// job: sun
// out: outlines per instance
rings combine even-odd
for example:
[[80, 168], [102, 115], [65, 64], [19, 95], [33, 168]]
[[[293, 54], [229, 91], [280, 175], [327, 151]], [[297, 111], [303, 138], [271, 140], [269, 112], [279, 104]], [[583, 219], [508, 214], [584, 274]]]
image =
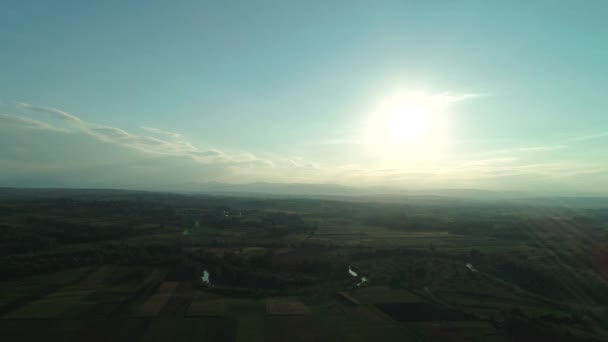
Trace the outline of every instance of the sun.
[[394, 95], [385, 97], [377, 106], [368, 119], [368, 140], [376, 153], [380, 153], [393, 160], [397, 158], [410, 160], [424, 158], [431, 155], [445, 141], [445, 120], [442, 112], [446, 105], [445, 100], [439, 97], [419, 92], [402, 92]]
[[390, 108], [385, 114], [385, 120], [384, 124], [387, 131], [395, 141], [399, 143], [414, 143], [423, 138], [429, 127], [430, 115], [429, 108], [426, 108], [418, 103], [413, 103], [405, 102], [396, 104], [394, 108]]

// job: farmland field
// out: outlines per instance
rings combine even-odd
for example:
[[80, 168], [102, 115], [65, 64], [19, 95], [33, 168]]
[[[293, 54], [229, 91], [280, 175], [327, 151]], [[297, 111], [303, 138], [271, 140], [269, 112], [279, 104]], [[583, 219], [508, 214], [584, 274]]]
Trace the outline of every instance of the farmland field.
[[[271, 199], [126, 193], [119, 196], [87, 195], [86, 191], [79, 198], [57, 198], [0, 200], [0, 225], [13, 252], [0, 255], [0, 330], [10, 341], [370, 341], [528, 341], [542, 339], [556, 341], [605, 341], [608, 283], [603, 265], [608, 251], [608, 228], [601, 209], [548, 207], [536, 212], [520, 205], [467, 202], [375, 202], [316, 199]], [[23, 242], [31, 239], [48, 241], [47, 247], [33, 250]], [[117, 214], [119, 209], [136, 215]]]
[[305, 305], [297, 298], [291, 297], [285, 298], [274, 298], [267, 300], [266, 305], [266, 310], [267, 314], [274, 315], [307, 315], [311, 313], [309, 308]]
[[179, 283], [175, 282], [163, 282], [157, 290], [155, 294], [150, 297], [142, 306], [137, 316], [147, 317], [148, 316], [154, 316], [158, 315], [165, 305], [172, 297], [173, 294]]

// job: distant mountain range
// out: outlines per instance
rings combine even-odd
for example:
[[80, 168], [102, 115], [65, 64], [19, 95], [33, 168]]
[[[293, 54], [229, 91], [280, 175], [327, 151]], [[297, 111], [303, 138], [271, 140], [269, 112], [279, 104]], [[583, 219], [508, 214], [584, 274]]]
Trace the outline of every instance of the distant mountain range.
[[[520, 192], [505, 192], [475, 189], [445, 189], [409, 190], [387, 187], [352, 187], [335, 184], [274, 183], [258, 182], [253, 183], [235, 184], [216, 182], [207, 182], [203, 183], [184, 183], [171, 185], [146, 191], [193, 195], [255, 196], [280, 198], [285, 197], [298, 197], [359, 200], [366, 201], [388, 201], [411, 200], [419, 201], [458, 200], [493, 201], [508, 202], [527, 205], [540, 205], [586, 207], [608, 207], [608, 197], [604, 196], [583, 195], [579, 196], [545, 196], [533, 195]], [[39, 198], [56, 197], [127, 195], [131, 193], [141, 192], [141, 190], [99, 189], [71, 188], [26, 188], [0, 187], [0, 198], [18, 198], [35, 197]]]
[[261, 195], [315, 196], [348, 197], [376, 197], [380, 196], [387, 197], [415, 196], [440, 197], [454, 197], [476, 199], [507, 199], [527, 197], [527, 195], [517, 192], [503, 192], [473, 189], [445, 189], [423, 190], [406, 190], [389, 187], [354, 187], [332, 184], [276, 183], [257, 182], [253, 183], [235, 184], [216, 182], [206, 183], [187, 183], [171, 186], [165, 191], [175, 191], [187, 193], [216, 194]]
[[188, 183], [171, 186], [169, 190], [190, 193], [205, 193], [228, 194], [246, 194], [269, 195], [315, 196], [361, 196], [374, 193], [368, 189], [351, 187], [334, 184], [314, 184], [292, 183], [272, 183], [260, 182], [239, 184], [235, 184], [216, 182], [210, 182], [206, 183]]

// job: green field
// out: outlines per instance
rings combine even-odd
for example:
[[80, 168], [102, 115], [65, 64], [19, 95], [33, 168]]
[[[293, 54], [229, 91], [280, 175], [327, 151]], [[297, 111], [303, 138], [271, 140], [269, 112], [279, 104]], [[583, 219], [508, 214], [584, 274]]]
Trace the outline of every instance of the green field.
[[[608, 318], [608, 278], [600, 267], [607, 254], [608, 237], [603, 210], [550, 208], [539, 210], [505, 204], [435, 202], [374, 202], [309, 199], [274, 199], [182, 196], [150, 193], [133, 198], [129, 193], [119, 198], [44, 199], [0, 202], [0, 228], [4, 238], [0, 243], [12, 252], [0, 252], [0, 331], [11, 341], [411, 341], [516, 341], [525, 340], [583, 341], [608, 336], [604, 323]], [[203, 269], [210, 273], [210, 285], [201, 281]], [[34, 251], [29, 244], [45, 244]]]

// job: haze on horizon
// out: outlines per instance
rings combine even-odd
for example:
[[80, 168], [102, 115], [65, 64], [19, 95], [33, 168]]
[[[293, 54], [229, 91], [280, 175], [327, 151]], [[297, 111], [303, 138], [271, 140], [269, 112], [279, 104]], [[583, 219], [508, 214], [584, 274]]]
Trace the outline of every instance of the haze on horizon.
[[332, 183], [351, 186], [376, 186], [405, 189], [468, 188], [548, 194], [608, 194], [608, 106], [604, 97], [608, 87], [608, 24], [608, 1], [533, 1], [350, 1], [105, 1], [96, 3], [72, 1], [7, 1], [0, 6], [0, 186], [167, 189], [174, 185], [212, 182]]

